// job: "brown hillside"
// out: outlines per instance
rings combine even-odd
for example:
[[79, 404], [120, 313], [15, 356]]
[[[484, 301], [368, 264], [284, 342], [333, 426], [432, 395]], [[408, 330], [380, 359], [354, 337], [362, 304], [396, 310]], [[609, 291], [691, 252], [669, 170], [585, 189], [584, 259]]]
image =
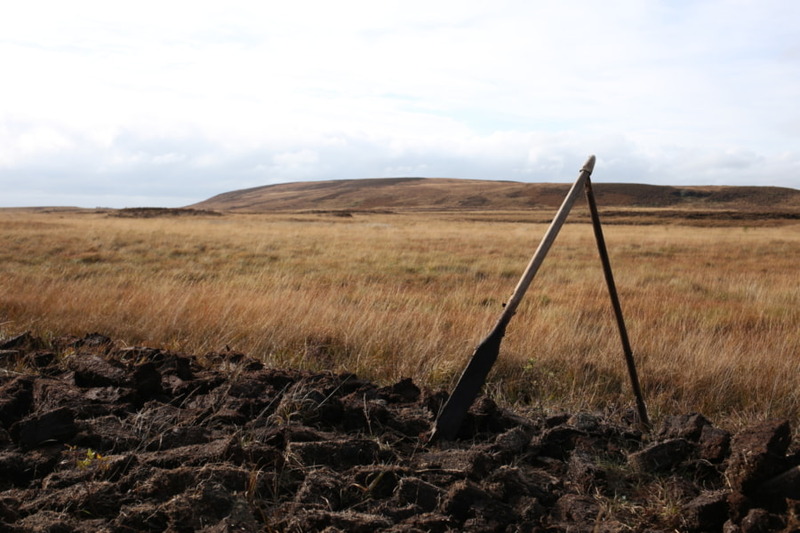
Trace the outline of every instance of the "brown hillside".
[[[232, 212], [260, 212], [314, 210], [471, 210], [492, 211], [558, 207], [566, 194], [571, 184], [533, 183], [437, 178], [385, 178], [381, 179], [342, 180], [278, 184], [227, 192], [191, 206], [193, 208]], [[594, 189], [599, 203], [607, 207], [695, 208], [700, 210], [773, 211], [800, 211], [800, 190], [776, 187], [693, 186], [685, 187], [614, 183], [596, 183]]]

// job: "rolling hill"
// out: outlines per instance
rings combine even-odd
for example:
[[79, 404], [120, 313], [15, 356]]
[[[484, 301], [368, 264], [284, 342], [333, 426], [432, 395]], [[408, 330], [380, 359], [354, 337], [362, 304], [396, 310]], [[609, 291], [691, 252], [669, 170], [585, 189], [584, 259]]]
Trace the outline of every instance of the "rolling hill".
[[[373, 210], [449, 210], [504, 211], [558, 207], [566, 194], [571, 184], [537, 183], [439, 178], [416, 178], [410, 177], [285, 183], [227, 192], [187, 207], [226, 212], [258, 213], [279, 211], [334, 210], [368, 211]], [[715, 210], [800, 212], [800, 190], [778, 187], [730, 186], [665, 186], [619, 183], [594, 183], [593, 187], [599, 204], [606, 207], [627, 208], [659, 208]]]

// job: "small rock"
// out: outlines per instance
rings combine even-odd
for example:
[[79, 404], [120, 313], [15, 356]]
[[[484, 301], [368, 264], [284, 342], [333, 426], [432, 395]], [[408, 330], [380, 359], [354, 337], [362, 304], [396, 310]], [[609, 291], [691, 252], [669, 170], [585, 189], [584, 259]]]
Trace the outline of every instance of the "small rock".
[[102, 404], [114, 404], [114, 408], [122, 410], [136, 399], [135, 390], [125, 388], [111, 386], [107, 387], [96, 387], [87, 389], [83, 396], [88, 402]]
[[146, 451], [156, 451], [172, 449], [180, 447], [207, 443], [211, 441], [211, 435], [209, 430], [203, 427], [190, 425], [191, 426], [178, 426], [159, 433], [142, 446]]
[[16, 521], [19, 517], [18, 511], [20, 506], [20, 501], [12, 498], [4, 498], [0, 500], [0, 524], [3, 522], [12, 523]]
[[787, 505], [787, 530], [795, 532], [800, 531], [800, 500], [796, 500], [792, 499], [786, 501]]
[[665, 471], [673, 468], [690, 457], [695, 448], [693, 444], [686, 440], [681, 438], [677, 438], [655, 443], [640, 451], [629, 455], [628, 462], [634, 470], [641, 472], [654, 472]]
[[362, 490], [366, 489], [365, 493], [370, 497], [376, 499], [381, 499], [390, 497], [395, 491], [402, 476], [408, 475], [408, 471], [404, 468], [385, 465], [370, 465], [355, 468], [353, 474], [354, 481], [359, 484]]
[[13, 486], [25, 486], [30, 481], [34, 474], [29, 467], [30, 466], [26, 460], [26, 456], [18, 452], [10, 451], [8, 452], [0, 452], [0, 491], [4, 491]]
[[458, 438], [465, 439], [469, 439], [483, 432], [489, 431], [489, 426], [495, 426], [500, 417], [498, 405], [492, 399], [486, 396], [481, 396], [473, 403], [460, 427]]
[[194, 375], [192, 371], [192, 361], [189, 357], [168, 353], [166, 354], [162, 354], [161, 363], [158, 369], [162, 374], [169, 374], [175, 376], [183, 381], [190, 381], [194, 379]]
[[415, 458], [415, 465], [421, 469], [438, 469], [461, 472], [474, 480], [482, 479], [498, 466], [497, 462], [491, 454], [483, 447], [477, 446], [470, 449], [453, 449], [441, 451], [436, 451], [420, 454]]
[[439, 415], [448, 399], [449, 396], [447, 391], [441, 390], [435, 391], [424, 391], [421, 402], [426, 409], [435, 417]]
[[476, 503], [490, 498], [487, 493], [471, 481], [462, 480], [454, 483], [447, 492], [441, 505], [442, 511], [446, 514], [450, 515], [460, 521], [465, 521], [471, 512]]
[[29, 514], [16, 522], [13, 529], [7, 529], [7, 531], [20, 531], [57, 533], [72, 532], [77, 530], [76, 525], [77, 521], [73, 518], [60, 511], [46, 510], [42, 510], [34, 513]]
[[28, 417], [16, 423], [11, 429], [12, 436], [16, 436], [21, 448], [30, 449], [52, 441], [59, 442], [65, 442], [77, 433], [73, 411], [68, 408], [60, 408]]
[[299, 503], [313, 504], [317, 504], [335, 511], [341, 509], [343, 502], [344, 487], [342, 478], [328, 468], [323, 467], [312, 471], [306, 476], [295, 496], [295, 501]]
[[389, 412], [385, 425], [408, 437], [415, 438], [429, 433], [431, 426], [431, 421], [424, 411], [415, 407], [398, 407], [393, 409]]
[[529, 432], [522, 428], [518, 427], [509, 430], [497, 436], [494, 443], [490, 448], [490, 452], [507, 459], [511, 458], [523, 452], [527, 447], [530, 441], [530, 436]]
[[572, 454], [569, 460], [568, 473], [568, 477], [571, 482], [585, 491], [590, 491], [594, 489], [603, 487], [605, 485], [606, 475], [604, 471], [595, 464], [587, 454], [577, 452]]
[[563, 460], [567, 458], [569, 454], [576, 446], [576, 444], [580, 438], [587, 436], [585, 432], [569, 426], [561, 425], [545, 430], [543, 434], [539, 437], [534, 439], [531, 444], [539, 447], [541, 455]]
[[251, 532], [256, 533], [263, 529], [254, 516], [251, 505], [246, 501], [240, 498], [237, 498], [232, 501], [230, 515], [222, 519], [217, 525], [202, 529], [203, 533], [240, 533]]
[[732, 521], [734, 520], [728, 519], [724, 524], [722, 528], [722, 533], [741, 533], [741, 530], [739, 526]]
[[556, 478], [552, 477], [541, 471], [531, 470], [524, 471], [518, 467], [504, 465], [492, 472], [482, 484], [484, 489], [495, 497], [507, 503], [513, 502], [525, 497], [531, 497], [541, 501], [554, 500], [552, 496], [561, 482]]
[[40, 370], [49, 367], [57, 361], [57, 357], [55, 353], [47, 351], [38, 351], [36, 352], [30, 353], [25, 356], [25, 363], [32, 367]]
[[357, 439], [346, 439], [318, 442], [291, 442], [287, 447], [287, 457], [296, 459], [305, 466], [324, 465], [340, 470], [359, 465], [368, 465], [379, 461], [381, 457], [379, 444], [372, 440], [355, 438]]
[[738, 524], [754, 505], [753, 501], [745, 495], [738, 491], [730, 492], [728, 499], [729, 515], [733, 524]]
[[162, 531], [166, 530], [168, 523], [168, 518], [164, 510], [154, 503], [137, 503], [132, 505], [122, 506], [119, 514], [116, 518], [113, 523], [117, 530], [124, 531]]
[[418, 386], [414, 384], [411, 378], [404, 378], [396, 384], [382, 388], [377, 391], [378, 397], [390, 403], [403, 403], [414, 402], [419, 399], [421, 392]]
[[115, 355], [123, 361], [141, 361], [160, 362], [163, 358], [163, 354], [160, 349], [145, 347], [138, 347], [134, 346], [122, 348], [116, 351]]
[[437, 513], [423, 513], [418, 515], [414, 515], [404, 520], [401, 526], [394, 529], [386, 530], [398, 533], [409, 531], [414, 532], [418, 531], [432, 533], [448, 533], [457, 530], [457, 525], [450, 517]]
[[595, 415], [588, 413], [576, 413], [569, 418], [566, 423], [582, 431], [589, 432], [595, 432], [601, 429], [602, 425], [602, 419]]
[[525, 497], [520, 499], [518, 506], [521, 517], [525, 522], [532, 525], [541, 521], [541, 520], [546, 514], [547, 510], [537, 498]]
[[333, 512], [316, 509], [300, 510], [300, 511], [287, 519], [287, 527], [280, 530], [295, 531], [346, 531], [350, 533], [371, 533], [385, 529], [391, 526], [390, 521], [381, 516], [350, 511]]
[[231, 438], [220, 438], [204, 444], [188, 445], [160, 451], [143, 453], [139, 456], [143, 464], [160, 468], [176, 468], [180, 466], [195, 466], [228, 459], [231, 451]]
[[67, 367], [74, 372], [75, 385], [84, 388], [118, 386], [130, 386], [130, 376], [126, 369], [120, 364], [113, 364], [96, 355], [90, 354], [79, 354], [69, 359]]
[[786, 499], [800, 500], [800, 465], [792, 468], [768, 480], [761, 485], [758, 491], [760, 493], [764, 493], [768, 498], [781, 500]]
[[785, 522], [780, 516], [772, 514], [763, 509], [755, 508], [748, 513], [738, 526], [741, 533], [768, 533], [781, 530], [786, 526]]
[[436, 509], [444, 495], [444, 491], [437, 486], [415, 477], [407, 477], [400, 480], [394, 495], [401, 503], [418, 505], [424, 512], [430, 512]]
[[670, 416], [666, 418], [656, 436], [659, 440], [680, 438], [696, 442], [700, 439], [703, 429], [711, 424], [703, 415], [696, 413], [691, 414]]
[[551, 415], [545, 418], [545, 425], [547, 428], [551, 428], [565, 424], [570, 419], [570, 415], [565, 413], [561, 413], [557, 414]]
[[8, 383], [0, 387], [0, 422], [5, 428], [9, 428], [15, 422], [27, 415], [31, 408], [33, 401], [33, 380], [27, 377], [19, 377]]
[[32, 336], [30, 332], [25, 332], [12, 337], [11, 337], [0, 342], [0, 350], [33, 350], [42, 348], [43, 344], [41, 340]]
[[701, 494], [683, 506], [684, 520], [684, 524], [690, 531], [719, 531], [728, 518], [728, 499], [729, 493], [725, 491], [714, 491], [712, 492], [706, 492]]
[[18, 350], [12, 350], [4, 349], [0, 351], [0, 362], [6, 363], [14, 360], [20, 356], [21, 352]]
[[90, 333], [86, 335], [81, 339], [74, 344], [75, 347], [103, 347], [112, 345], [113, 343], [112, 339], [107, 336], [94, 332], [96, 333]]
[[728, 431], [708, 425], [703, 427], [699, 439], [699, 445], [698, 454], [701, 459], [717, 464], [722, 462], [729, 455], [730, 449], [731, 435]]
[[163, 393], [162, 382], [162, 376], [158, 371], [155, 364], [151, 362], [147, 362], [135, 366], [133, 372], [133, 381], [135, 389], [140, 396], [145, 401]]
[[594, 523], [600, 512], [597, 502], [590, 496], [575, 494], [567, 494], [558, 499], [552, 511], [552, 515], [557, 521], [582, 524]]
[[786, 468], [785, 455], [791, 440], [791, 430], [787, 420], [771, 420], [750, 427], [736, 434], [731, 443], [731, 452], [726, 471], [726, 475], [733, 489], [752, 495], [761, 483], [777, 475]]

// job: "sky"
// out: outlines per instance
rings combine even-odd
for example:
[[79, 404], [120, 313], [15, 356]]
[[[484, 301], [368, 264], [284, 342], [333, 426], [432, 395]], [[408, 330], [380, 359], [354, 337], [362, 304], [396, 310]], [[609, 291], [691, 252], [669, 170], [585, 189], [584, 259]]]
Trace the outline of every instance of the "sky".
[[24, 1], [4, 5], [0, 25], [0, 207], [64, 205], [86, 207], [185, 206], [231, 190], [295, 181], [410, 176], [513, 180], [527, 182], [572, 182], [589, 153], [598, 155], [593, 181], [686, 185], [764, 185], [800, 187], [800, 2], [785, 0], [547, 0], [373, 0], [149, 1]]

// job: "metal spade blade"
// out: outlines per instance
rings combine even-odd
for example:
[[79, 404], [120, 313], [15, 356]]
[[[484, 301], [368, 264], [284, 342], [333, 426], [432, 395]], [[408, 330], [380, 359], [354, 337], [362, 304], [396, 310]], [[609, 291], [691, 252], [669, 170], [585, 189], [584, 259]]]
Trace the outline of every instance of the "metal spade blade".
[[487, 376], [498, 356], [501, 342], [507, 326], [566, 219], [574, 203], [583, 190], [585, 184], [594, 169], [595, 156], [591, 155], [581, 169], [578, 177], [568, 193], [535, 253], [531, 259], [499, 318], [491, 331], [477, 347], [437, 420], [430, 440], [452, 440], [456, 437], [464, 418], [486, 380]]

